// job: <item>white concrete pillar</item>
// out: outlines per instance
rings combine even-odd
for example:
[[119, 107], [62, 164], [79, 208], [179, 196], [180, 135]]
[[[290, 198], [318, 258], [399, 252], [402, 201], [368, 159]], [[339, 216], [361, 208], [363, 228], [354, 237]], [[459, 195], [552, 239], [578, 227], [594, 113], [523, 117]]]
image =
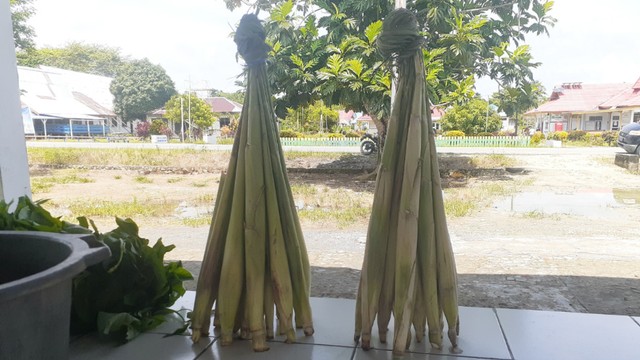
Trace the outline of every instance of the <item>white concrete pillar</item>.
[[24, 195], [31, 196], [26, 147], [23, 123], [22, 121], [19, 94], [19, 86], [10, 10], [8, 1], [0, 1], [0, 140], [0, 199], [10, 201]]

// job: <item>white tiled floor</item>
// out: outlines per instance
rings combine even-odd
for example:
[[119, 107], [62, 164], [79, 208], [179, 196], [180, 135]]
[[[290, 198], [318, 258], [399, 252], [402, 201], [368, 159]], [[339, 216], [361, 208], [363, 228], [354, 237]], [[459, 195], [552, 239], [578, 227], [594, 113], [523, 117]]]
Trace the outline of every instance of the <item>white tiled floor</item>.
[[[623, 316], [503, 309], [473, 308], [460, 307], [461, 331], [459, 342], [462, 353], [450, 354], [448, 339], [442, 351], [432, 350], [428, 343], [412, 344], [404, 359], [454, 360], [458, 359], [577, 360], [640, 359], [640, 319]], [[238, 340], [228, 347], [220, 347], [213, 337], [204, 339], [194, 345], [188, 335], [163, 337], [175, 330], [178, 322], [168, 322], [151, 332], [140, 336], [129, 343], [120, 346], [99, 341], [95, 336], [85, 336], [71, 342], [71, 360], [98, 359], [128, 360], [149, 359], [159, 360], [188, 359], [208, 360], [215, 359], [278, 359], [350, 360], [355, 359], [383, 360], [393, 358], [390, 344], [381, 344], [377, 338], [377, 330], [374, 331], [373, 350], [364, 352], [353, 341], [355, 301], [351, 300], [323, 298], [311, 298], [316, 334], [307, 338], [299, 331], [297, 344], [284, 344], [280, 338], [270, 342], [270, 350], [263, 353], [253, 353], [250, 342]], [[189, 292], [173, 306], [176, 309], [193, 307], [194, 293]], [[389, 339], [394, 335], [390, 330]]]
[[631, 317], [625, 316], [556, 312], [504, 309], [498, 309], [497, 312], [515, 359], [521, 360], [550, 359], [595, 359], [636, 360], [640, 359], [640, 327]]

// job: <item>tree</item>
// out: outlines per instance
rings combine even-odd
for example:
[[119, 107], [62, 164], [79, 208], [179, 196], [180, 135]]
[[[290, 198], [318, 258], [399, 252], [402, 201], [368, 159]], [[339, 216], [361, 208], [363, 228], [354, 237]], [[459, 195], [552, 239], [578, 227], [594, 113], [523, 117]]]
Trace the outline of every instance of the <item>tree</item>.
[[122, 66], [110, 86], [110, 90], [114, 97], [114, 111], [125, 121], [131, 121], [137, 119], [144, 119], [147, 112], [162, 107], [176, 92], [174, 83], [161, 66], [153, 64], [147, 59], [141, 60], [134, 60]]
[[122, 66], [124, 66], [130, 59], [121, 55], [119, 49], [97, 44], [87, 44], [80, 42], [71, 42], [60, 48], [49, 48], [22, 50], [17, 53], [18, 65], [33, 67], [40, 65], [46, 65], [65, 69], [110, 77], [114, 77]]
[[[390, 75], [381, 64], [386, 60], [377, 55], [375, 42], [381, 28], [381, 20], [392, 8], [393, 2], [386, 0], [338, 0], [274, 1], [260, 0], [254, 6], [271, 11], [266, 26], [269, 42], [272, 47], [270, 73], [272, 91], [277, 94], [275, 105], [277, 114], [282, 117], [288, 108], [297, 108], [321, 99], [328, 105], [338, 104], [347, 109], [367, 112], [373, 119], [380, 133], [384, 135], [389, 112], [391, 82]], [[407, 0], [407, 7], [416, 13], [422, 29], [426, 35], [424, 54], [426, 73], [432, 103], [442, 105], [462, 103], [475, 96], [473, 85], [476, 77], [488, 76], [499, 81], [504, 86], [525, 80], [532, 82], [530, 68], [539, 65], [532, 62], [528, 47], [521, 45], [527, 34], [544, 34], [556, 21], [548, 15], [554, 2], [543, 0], [518, 0], [513, 2], [489, 0]], [[226, 0], [227, 7], [237, 6], [241, 1]]]
[[[192, 94], [185, 94], [181, 95], [174, 95], [165, 105], [165, 118], [171, 121], [179, 123], [184, 115], [185, 122], [190, 111], [191, 123], [201, 130], [205, 130], [211, 127], [217, 119], [214, 115], [209, 105], [203, 100]], [[191, 107], [189, 109], [189, 103]]]
[[486, 101], [475, 97], [473, 100], [461, 105], [455, 105], [445, 113], [440, 122], [444, 131], [457, 130], [463, 131], [467, 135], [476, 135], [482, 132], [495, 132], [501, 129], [502, 124], [501, 119], [495, 110], [491, 109]]
[[32, 6], [33, 0], [9, 0], [11, 14], [12, 18], [13, 36], [16, 49], [21, 50], [33, 49], [35, 45], [34, 39], [36, 36], [34, 29], [26, 23], [31, 16], [35, 14], [35, 8]]
[[289, 109], [287, 115], [282, 124], [282, 128], [294, 129], [298, 131], [313, 132], [331, 131], [338, 123], [338, 108], [326, 106], [322, 101], [318, 101], [304, 108], [296, 109]]
[[242, 90], [238, 90], [234, 92], [225, 92], [221, 90], [216, 89], [212, 89], [210, 92], [210, 96], [215, 97], [223, 97], [229, 100], [235, 101], [236, 102], [240, 104], [244, 103], [245, 92]]
[[525, 112], [536, 107], [545, 100], [545, 88], [538, 82], [534, 82], [532, 83], [526, 83], [516, 87], [507, 87], [503, 88], [498, 92], [493, 94], [491, 98], [492, 102], [498, 105], [499, 110], [504, 112], [506, 115], [515, 119], [515, 133], [518, 134], [518, 127], [521, 115]]

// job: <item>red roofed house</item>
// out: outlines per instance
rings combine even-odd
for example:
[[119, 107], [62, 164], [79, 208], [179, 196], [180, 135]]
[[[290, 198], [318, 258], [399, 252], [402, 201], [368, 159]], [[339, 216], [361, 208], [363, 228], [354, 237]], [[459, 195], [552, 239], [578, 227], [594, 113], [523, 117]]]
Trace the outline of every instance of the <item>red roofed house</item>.
[[211, 108], [214, 113], [218, 117], [220, 126], [221, 127], [229, 125], [232, 119], [238, 118], [242, 110], [242, 104], [233, 101], [223, 97], [211, 97], [203, 99]]
[[640, 122], [640, 79], [634, 83], [599, 84], [566, 83], [559, 87], [555, 88], [549, 100], [537, 108], [527, 112], [526, 116], [535, 116], [537, 123], [537, 128], [544, 132], [580, 130], [596, 132], [600, 131], [619, 130], [622, 126], [632, 122]]
[[[375, 124], [370, 116], [366, 114], [355, 113], [352, 111], [339, 111], [339, 126], [353, 126], [357, 130], [361, 130], [377, 132]], [[439, 121], [444, 115], [444, 111], [441, 107], [431, 106], [431, 116], [434, 128], [437, 130], [440, 130], [440, 125]]]
[[433, 106], [431, 106], [431, 117], [434, 128], [437, 131], [441, 130], [441, 126], [440, 121], [444, 114], [445, 113], [443, 109], [439, 107]]

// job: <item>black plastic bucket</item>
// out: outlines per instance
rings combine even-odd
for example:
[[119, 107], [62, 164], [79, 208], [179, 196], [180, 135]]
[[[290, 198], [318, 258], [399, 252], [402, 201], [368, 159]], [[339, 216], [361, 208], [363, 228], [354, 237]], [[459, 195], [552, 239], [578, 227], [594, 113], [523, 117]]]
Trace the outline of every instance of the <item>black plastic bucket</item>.
[[43, 359], [59, 360], [68, 359], [72, 278], [83, 271], [86, 267], [100, 262], [110, 257], [109, 248], [98, 242], [90, 235], [72, 235], [41, 232], [32, 232], [0, 231], [0, 360]]

